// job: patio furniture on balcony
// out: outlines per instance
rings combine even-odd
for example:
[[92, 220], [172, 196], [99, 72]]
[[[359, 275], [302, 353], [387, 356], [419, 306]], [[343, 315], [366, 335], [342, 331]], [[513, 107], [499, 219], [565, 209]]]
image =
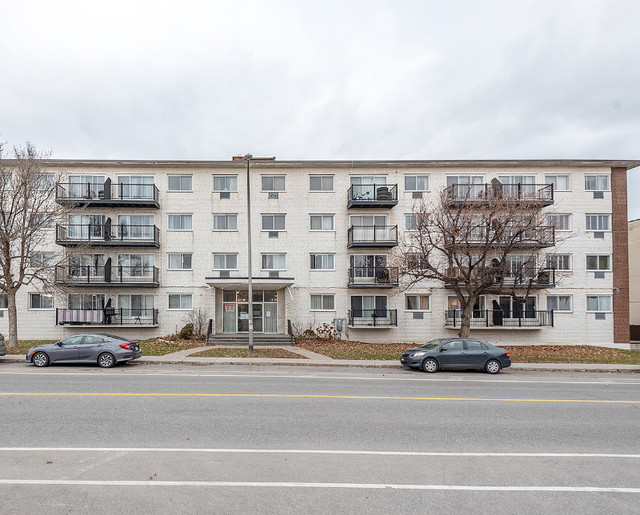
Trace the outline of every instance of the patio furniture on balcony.
[[399, 286], [399, 276], [397, 267], [388, 267], [364, 266], [362, 267], [353, 267], [349, 268], [349, 275], [348, 288], [393, 288]]
[[365, 184], [351, 185], [348, 191], [348, 208], [369, 208], [392, 207], [398, 204], [397, 185]]

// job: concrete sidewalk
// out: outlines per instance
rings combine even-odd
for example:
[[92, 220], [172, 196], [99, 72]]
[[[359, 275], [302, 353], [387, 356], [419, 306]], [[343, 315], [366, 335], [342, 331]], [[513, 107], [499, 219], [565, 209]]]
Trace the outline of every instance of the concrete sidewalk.
[[[400, 369], [405, 368], [396, 360], [338, 360], [294, 346], [260, 346], [260, 348], [270, 348], [283, 349], [295, 354], [299, 354], [301, 358], [232, 358], [210, 357], [192, 357], [193, 354], [212, 349], [210, 345], [180, 351], [162, 356], [144, 356], [136, 360], [135, 363], [164, 364], [219, 365], [258, 365], [267, 366], [271, 365], [351, 367], [374, 368], [393, 368]], [[510, 369], [515, 370], [538, 371], [571, 371], [630, 372], [640, 372], [640, 365], [600, 364], [539, 363], [513, 363]], [[25, 355], [7, 355], [0, 358], [0, 362], [18, 362], [25, 363]]]

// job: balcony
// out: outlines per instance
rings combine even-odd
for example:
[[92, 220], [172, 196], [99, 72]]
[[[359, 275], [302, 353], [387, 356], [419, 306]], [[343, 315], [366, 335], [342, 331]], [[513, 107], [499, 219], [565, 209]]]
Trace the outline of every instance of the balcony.
[[375, 226], [353, 226], [348, 229], [348, 248], [357, 247], [384, 247], [389, 248], [397, 246], [398, 242], [398, 232], [397, 225], [391, 226]]
[[[496, 310], [474, 310], [471, 320], [471, 329], [539, 329], [546, 326], [553, 327], [554, 323], [553, 311], [545, 311], [531, 310], [525, 309], [504, 310], [500, 309]], [[459, 329], [460, 325], [462, 312], [459, 310], [445, 310], [445, 317], [446, 320], [445, 325], [447, 329]]]
[[110, 179], [107, 179], [104, 184], [86, 183], [57, 183], [56, 188], [56, 202], [62, 205], [84, 206], [91, 207], [126, 207], [159, 208], [159, 189], [153, 184], [140, 184], [136, 183], [130, 184], [112, 184]]
[[352, 185], [348, 191], [348, 208], [377, 208], [392, 207], [398, 204], [397, 185], [363, 184], [359, 185]]
[[153, 225], [130, 225], [122, 224], [118, 225], [102, 224], [74, 224], [64, 225], [56, 224], [56, 244], [63, 246], [108, 246], [131, 247], [159, 247], [159, 229]]
[[[510, 271], [502, 278], [489, 268], [484, 276], [477, 278], [483, 282], [491, 281], [496, 285], [488, 291], [495, 292], [499, 292], [516, 288], [533, 288], [531, 289], [551, 288], [555, 287], [555, 269], [543, 268], [539, 270], [529, 269], [522, 269], [514, 271]], [[448, 271], [448, 276], [454, 279], [465, 275], [456, 268], [455, 268]], [[452, 288], [452, 284], [446, 284], [445, 288]], [[460, 283], [465, 282], [461, 278]]]
[[103, 265], [99, 266], [91, 265], [84, 266], [66, 265], [57, 265], [55, 269], [55, 282], [60, 285], [86, 287], [94, 286], [99, 287], [159, 287], [159, 269], [154, 266], [119, 266]]
[[388, 328], [397, 326], [397, 309], [390, 310], [380, 309], [361, 309], [357, 310], [349, 310], [348, 315], [348, 326], [351, 328]]
[[530, 229], [524, 229], [514, 224], [507, 228], [500, 238], [491, 234], [486, 235], [486, 230], [479, 228], [475, 228], [467, 234], [456, 236], [456, 240], [453, 244], [463, 247], [500, 247], [509, 245], [515, 249], [522, 248], [543, 248], [550, 247], [555, 245], [555, 228], [552, 226], [540, 226]]
[[503, 184], [496, 180], [489, 184], [453, 184], [445, 189], [445, 199], [449, 205], [464, 204], [472, 204], [483, 205], [493, 201], [510, 201], [521, 205], [542, 207], [552, 205], [554, 201], [553, 185], [541, 184]]
[[107, 326], [114, 327], [158, 327], [158, 309], [125, 309], [121, 308], [89, 309], [70, 309], [58, 308], [56, 311], [56, 325], [71, 325], [94, 326], [100, 327], [105, 330]]
[[348, 288], [393, 288], [399, 286], [399, 276], [397, 267], [351, 267], [349, 270], [349, 275]]

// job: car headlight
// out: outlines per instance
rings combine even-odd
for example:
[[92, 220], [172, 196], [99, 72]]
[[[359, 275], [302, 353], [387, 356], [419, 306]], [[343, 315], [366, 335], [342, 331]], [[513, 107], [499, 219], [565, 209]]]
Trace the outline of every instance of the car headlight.
[[426, 352], [422, 351], [421, 352], [417, 352], [413, 354], [414, 357], [418, 357], [422, 356], [426, 354]]

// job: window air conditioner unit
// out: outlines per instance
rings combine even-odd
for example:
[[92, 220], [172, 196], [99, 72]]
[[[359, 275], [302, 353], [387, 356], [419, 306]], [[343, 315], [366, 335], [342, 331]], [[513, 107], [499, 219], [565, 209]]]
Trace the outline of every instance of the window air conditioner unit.
[[220, 192], [220, 199], [230, 199], [230, 192]]
[[604, 239], [604, 232], [597, 231], [599, 232], [594, 232], [594, 238], [599, 239]]
[[280, 271], [269, 271], [269, 277], [272, 278], [278, 278], [279, 276]]
[[221, 279], [222, 278], [229, 278], [230, 276], [230, 271], [228, 270], [221, 270], [219, 275]]
[[594, 272], [594, 278], [597, 279], [604, 279], [605, 277], [605, 272], [601, 271], [598, 271]]
[[279, 237], [279, 233], [276, 231], [269, 231], [268, 236], [270, 238], [277, 238]]
[[604, 197], [604, 192], [602, 191], [594, 191], [593, 194], [593, 198], [596, 199], [603, 199]]
[[279, 197], [279, 196], [278, 192], [269, 192], [268, 195], [268, 199], [278, 199]]
[[412, 198], [415, 199], [419, 199], [423, 198], [423, 192], [419, 192], [416, 191], [412, 192]]

